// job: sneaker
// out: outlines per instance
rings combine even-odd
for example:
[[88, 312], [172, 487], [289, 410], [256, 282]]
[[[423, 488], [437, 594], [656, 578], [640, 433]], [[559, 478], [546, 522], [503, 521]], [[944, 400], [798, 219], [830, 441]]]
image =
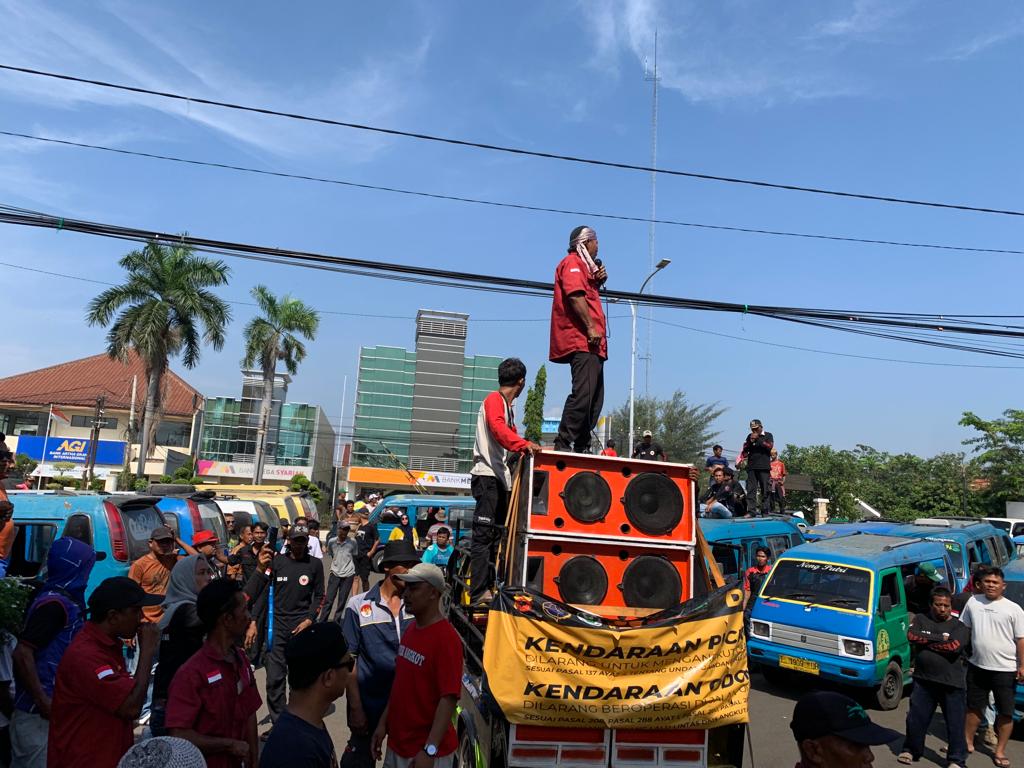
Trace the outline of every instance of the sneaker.
[[984, 732], [983, 739], [984, 745], [994, 750], [998, 743], [998, 737], [994, 728], [989, 728]]

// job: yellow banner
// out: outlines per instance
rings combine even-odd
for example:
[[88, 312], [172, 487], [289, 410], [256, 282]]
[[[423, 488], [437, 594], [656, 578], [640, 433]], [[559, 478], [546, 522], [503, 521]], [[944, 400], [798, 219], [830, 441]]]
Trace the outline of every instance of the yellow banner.
[[489, 614], [483, 657], [489, 690], [510, 722], [557, 727], [658, 728], [709, 728], [746, 722], [749, 685], [742, 615], [742, 591], [723, 587], [704, 600], [689, 602], [676, 611], [664, 612], [637, 626], [615, 628], [598, 617], [538, 594], [516, 590], [502, 591]]

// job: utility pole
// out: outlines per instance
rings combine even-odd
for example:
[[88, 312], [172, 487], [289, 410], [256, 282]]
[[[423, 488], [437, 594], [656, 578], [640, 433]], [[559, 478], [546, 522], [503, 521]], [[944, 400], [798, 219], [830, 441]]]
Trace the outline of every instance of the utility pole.
[[105, 400], [105, 396], [102, 395], [97, 397], [90, 439], [89, 449], [87, 455], [87, 464], [85, 473], [83, 476], [83, 490], [87, 490], [91, 484], [93, 478], [97, 454], [100, 430], [103, 419]]
[[[658, 32], [656, 28], [654, 38], [653, 68], [645, 67], [644, 80], [652, 83], [651, 141], [650, 208], [650, 218], [648, 231], [649, 263], [649, 271], [655, 271], [656, 261], [655, 234], [657, 173], [655, 169], [657, 165], [658, 107], [659, 79], [658, 68]], [[649, 387], [652, 352], [652, 328], [653, 306], [648, 308], [647, 325], [646, 353], [643, 357], [645, 364], [644, 395], [649, 398]]]

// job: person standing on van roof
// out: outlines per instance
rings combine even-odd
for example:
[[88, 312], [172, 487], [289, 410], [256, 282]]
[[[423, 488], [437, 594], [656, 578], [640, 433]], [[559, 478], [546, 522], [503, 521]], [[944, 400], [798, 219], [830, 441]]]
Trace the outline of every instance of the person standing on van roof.
[[50, 710], [58, 664], [73, 639], [85, 624], [85, 589], [96, 558], [95, 549], [78, 540], [67, 536], [55, 540], [48, 553], [46, 580], [28, 607], [24, 627], [19, 635], [13, 658], [16, 696], [11, 720], [12, 764], [29, 768], [46, 768]]
[[750, 421], [750, 431], [736, 461], [737, 468], [746, 461], [747, 470], [746, 485], [747, 513], [754, 516], [759, 513], [758, 502], [758, 492], [761, 496], [760, 514], [768, 514], [769, 504], [771, 454], [774, 444], [774, 438], [772, 433], [765, 431], [759, 418]]
[[785, 481], [787, 474], [786, 468], [784, 462], [779, 459], [777, 451], [773, 448], [771, 452], [770, 477], [769, 511], [774, 511], [777, 505], [779, 515], [785, 513]]
[[1008, 768], [1010, 764], [1004, 753], [1013, 728], [1016, 683], [1024, 680], [1024, 609], [1004, 596], [1006, 586], [1002, 569], [993, 567], [982, 578], [982, 594], [976, 594], [968, 601], [960, 620], [971, 629], [971, 653], [967, 674], [967, 700], [966, 737], [969, 753], [972, 749], [975, 735], [989, 701], [989, 694], [993, 694], [997, 714], [995, 724], [997, 742], [993, 758], [994, 763], [1002, 768]]
[[937, 706], [941, 706], [946, 727], [948, 745], [947, 756], [948, 766], [965, 766], [967, 758], [967, 744], [965, 736], [966, 698], [966, 658], [970, 643], [970, 630], [952, 615], [952, 594], [945, 587], [936, 587], [932, 592], [929, 612], [916, 614], [906, 635], [915, 651], [913, 677], [914, 681], [906, 723], [906, 736], [903, 747], [897, 759], [902, 765], [919, 761], [924, 752], [925, 738]]
[[526, 367], [519, 358], [507, 358], [498, 367], [498, 389], [485, 397], [478, 412], [474, 443], [474, 464], [471, 470], [471, 491], [476, 502], [470, 544], [470, 586], [472, 603], [486, 603], [492, 571], [491, 565], [506, 517], [511, 487], [511, 474], [508, 466], [509, 452], [534, 453], [541, 447], [519, 436], [515, 427], [513, 403], [525, 387]]
[[722, 455], [724, 448], [720, 445], [717, 444], [713, 446], [713, 455], [707, 457], [705, 463], [706, 471], [710, 474], [712, 474], [715, 468], [721, 466], [719, 467], [728, 468], [728, 460]]

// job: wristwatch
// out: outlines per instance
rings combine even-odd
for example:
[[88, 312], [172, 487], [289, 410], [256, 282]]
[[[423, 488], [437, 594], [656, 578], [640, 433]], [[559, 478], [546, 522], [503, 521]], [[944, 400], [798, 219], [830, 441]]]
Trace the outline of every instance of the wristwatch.
[[433, 758], [437, 756], [438, 748], [436, 745], [428, 743], [423, 748], [423, 750], [428, 756]]

